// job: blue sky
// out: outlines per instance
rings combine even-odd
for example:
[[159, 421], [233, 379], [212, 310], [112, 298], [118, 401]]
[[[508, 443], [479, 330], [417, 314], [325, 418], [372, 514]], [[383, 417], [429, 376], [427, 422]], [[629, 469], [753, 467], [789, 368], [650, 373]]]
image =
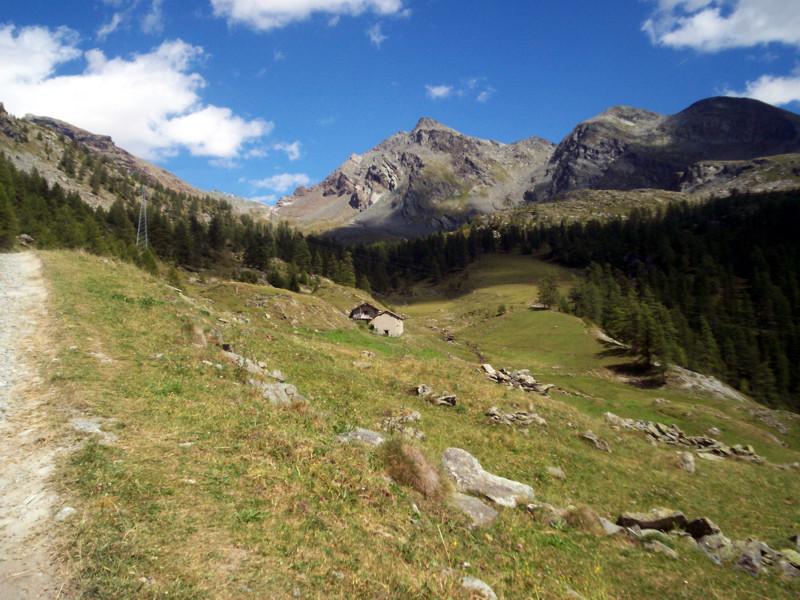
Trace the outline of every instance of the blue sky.
[[509, 143], [534, 135], [558, 142], [578, 123], [617, 103], [672, 114], [702, 98], [724, 94], [752, 96], [796, 112], [800, 109], [800, 7], [797, 0], [654, 0], [584, 1], [306, 0], [104, 0], [7, 2], [0, 20], [0, 98], [10, 113], [47, 115], [114, 138], [119, 146], [153, 161], [202, 189], [216, 189], [271, 203], [300, 185], [317, 183], [354, 153], [363, 153], [399, 130], [411, 130], [421, 116], [431, 117], [465, 134]]

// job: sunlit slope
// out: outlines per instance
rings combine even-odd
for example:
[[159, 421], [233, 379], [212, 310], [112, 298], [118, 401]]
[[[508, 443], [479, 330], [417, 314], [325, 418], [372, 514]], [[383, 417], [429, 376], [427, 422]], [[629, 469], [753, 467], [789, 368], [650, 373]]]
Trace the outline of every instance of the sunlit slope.
[[[441, 576], [443, 568], [485, 580], [501, 598], [565, 598], [572, 589], [590, 600], [649, 598], [793, 598], [798, 585], [772, 571], [760, 580], [715, 563], [679, 541], [679, 560], [650, 553], [627, 538], [608, 538], [573, 525], [549, 527], [523, 509], [503, 509], [492, 527], [471, 532], [466, 517], [449, 505], [387, 479], [384, 462], [367, 446], [338, 444], [333, 438], [351, 425], [376, 429], [383, 417], [420, 412], [421, 449], [436, 463], [448, 446], [466, 449], [493, 473], [532, 485], [538, 499], [558, 506], [585, 505], [613, 520], [620, 512], [663, 505], [713, 519], [732, 540], [756, 536], [779, 550], [789, 534], [800, 530], [800, 477], [772, 466], [798, 460], [800, 422], [780, 416], [792, 429], [786, 435], [771, 429], [729, 401], [673, 387], [641, 388], [641, 374], [623, 375], [611, 368], [632, 358], [610, 354], [578, 320], [557, 313], [529, 310], [538, 277], [554, 268], [525, 257], [500, 257], [474, 267], [459, 291], [452, 281], [418, 288], [419, 296], [385, 300], [384, 305], [406, 315], [406, 332], [399, 340], [380, 337], [347, 319], [345, 311], [366, 298], [362, 293], [326, 283], [313, 296], [238, 283], [184, 279], [180, 292], [128, 265], [83, 254], [43, 253], [53, 292], [53, 310], [62, 325], [57, 360], [46, 374], [60, 392], [53, 400], [67, 421], [77, 410], [106, 419], [102, 428], [117, 438], [106, 445], [90, 442], [65, 463], [58, 482], [81, 518], [61, 524], [61, 554], [86, 598], [468, 598], [455, 579]], [[737, 461], [698, 464], [697, 475], [680, 470], [675, 446], [652, 445], [639, 433], [612, 430], [600, 415], [605, 411], [677, 424], [691, 433], [715, 424], [726, 443], [752, 444], [770, 463], [761, 466]], [[282, 375], [311, 401], [307, 406], [273, 407], [248, 380], [254, 376], [225, 360], [222, 344]], [[537, 379], [559, 386], [547, 398], [489, 382], [477, 367], [483, 359], [510, 368], [529, 368]], [[528, 409], [530, 404], [548, 425], [517, 428], [489, 423], [484, 413], [491, 407]], [[411, 391], [421, 383], [458, 395], [456, 407], [433, 406]], [[588, 428], [610, 444], [613, 453], [599, 452], [577, 435]], [[568, 476], [564, 482], [547, 475], [546, 466], [560, 466]], [[669, 399], [669, 404], [652, 405], [655, 397]]]

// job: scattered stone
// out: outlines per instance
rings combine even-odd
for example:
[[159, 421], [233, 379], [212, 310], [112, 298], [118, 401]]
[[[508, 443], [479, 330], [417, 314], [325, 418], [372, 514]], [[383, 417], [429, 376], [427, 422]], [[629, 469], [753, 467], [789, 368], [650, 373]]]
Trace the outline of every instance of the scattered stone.
[[776, 415], [781, 414], [780, 411], [774, 411], [765, 407], [759, 406], [746, 409], [751, 416], [758, 419], [770, 427], [778, 430], [782, 434], [786, 434], [791, 431], [790, 427], [779, 421]]
[[367, 350], [363, 350], [362, 352], [361, 350], [361, 354], [367, 358], [374, 358], [375, 356], [376, 355], [372, 352]]
[[662, 443], [684, 446], [697, 449], [699, 454], [704, 453], [719, 456], [723, 458], [736, 458], [753, 462], [757, 464], [763, 464], [766, 459], [756, 454], [752, 446], [748, 445], [742, 445], [728, 446], [713, 438], [702, 436], [689, 436], [674, 424], [668, 426], [662, 423], [620, 418], [612, 413], [605, 413], [606, 420], [618, 427], [642, 431], [653, 440]]
[[359, 361], [355, 361], [352, 363], [354, 367], [361, 369], [367, 369], [371, 368], [372, 364], [373, 363]]
[[463, 512], [472, 520], [470, 528], [474, 529], [491, 525], [496, 519], [499, 513], [494, 509], [475, 497], [456, 492], [451, 495], [448, 499], [449, 503]]
[[489, 379], [498, 383], [504, 384], [511, 388], [516, 388], [521, 389], [527, 392], [536, 392], [545, 396], [555, 386], [551, 384], [543, 384], [536, 381], [530, 374], [529, 370], [525, 369], [510, 372], [505, 369], [495, 370], [490, 364], [486, 363], [481, 366]]
[[669, 404], [669, 401], [663, 398], [657, 398], [652, 401], [653, 406], [654, 405], [664, 405]]
[[421, 416], [419, 412], [415, 411], [405, 415], [384, 418], [379, 425], [380, 430], [388, 432], [397, 432], [410, 438], [423, 441], [427, 438], [423, 432], [413, 427], [408, 426], [409, 423], [420, 422]]
[[109, 444], [114, 442], [118, 439], [117, 435], [112, 432], [102, 431], [100, 427], [106, 422], [111, 422], [95, 417], [74, 417], [70, 423], [71, 427], [80, 433], [99, 436], [101, 439], [100, 444]]
[[387, 440], [386, 436], [380, 433], [361, 428], [354, 428], [354, 429], [338, 435], [333, 439], [342, 443], [361, 442], [373, 447], [378, 447]]
[[67, 519], [71, 517], [77, 513], [77, 510], [68, 506], [64, 506], [54, 517], [54, 521], [59, 522]]
[[308, 404], [310, 400], [299, 393], [294, 385], [285, 383], [266, 383], [262, 381], [248, 380], [248, 384], [260, 389], [264, 398], [273, 405], [286, 406], [299, 403]]
[[652, 529], [660, 531], [668, 531], [676, 529], [685, 529], [688, 521], [682, 512], [666, 508], [660, 507], [647, 512], [641, 513], [624, 512], [617, 520], [616, 524], [622, 527], [632, 527], [637, 525], [642, 529]]
[[554, 478], [562, 481], [566, 480], [566, 475], [564, 471], [560, 468], [556, 467], [547, 467], [546, 469], [550, 476]]
[[795, 462], [793, 463], [789, 463], [784, 465], [780, 465], [776, 467], [776, 468], [784, 470], [800, 470], [800, 462]]
[[414, 388], [415, 393], [420, 397], [424, 398], [432, 394], [433, 394], [433, 389], [428, 386], [429, 385], [424, 384], [420, 384]]
[[642, 546], [648, 551], [656, 553], [661, 553], [675, 559], [679, 558], [679, 555], [675, 551], [664, 544], [660, 541], [651, 539], [645, 542]]
[[717, 437], [721, 435], [721, 431], [718, 427], [714, 426], [710, 426], [706, 431], [709, 436], [712, 436]]
[[688, 522], [683, 529], [695, 539], [699, 539], [707, 536], [718, 535], [722, 533], [719, 527], [709, 519], [705, 517], [700, 517]]
[[612, 451], [608, 443], [599, 439], [590, 429], [580, 434], [580, 437], [589, 441], [592, 442], [597, 450], [611, 453]]
[[565, 525], [565, 514], [573, 507], [565, 508], [559, 508], [547, 503], [530, 503], [526, 505], [526, 510], [536, 517], [541, 523], [553, 527], [560, 527]]
[[544, 427], [547, 427], [547, 422], [535, 412], [518, 411], [505, 413], [501, 413], [497, 407], [492, 407], [484, 413], [493, 423], [500, 423], [511, 426], [512, 425], [527, 426], [534, 424]]
[[695, 463], [694, 455], [689, 451], [684, 451], [681, 453], [680, 464], [682, 469], [691, 474], [695, 473], [696, 468]]
[[458, 448], [447, 448], [443, 454], [442, 465], [445, 472], [455, 483], [457, 490], [463, 493], [470, 493], [482, 496], [501, 506], [513, 508], [518, 504], [532, 501], [535, 497], [534, 491], [530, 486], [489, 473], [482, 468], [479, 461], [467, 452]]
[[626, 530], [622, 527], [617, 525], [604, 518], [600, 517], [599, 521], [606, 535], [610, 536], [619, 534]]

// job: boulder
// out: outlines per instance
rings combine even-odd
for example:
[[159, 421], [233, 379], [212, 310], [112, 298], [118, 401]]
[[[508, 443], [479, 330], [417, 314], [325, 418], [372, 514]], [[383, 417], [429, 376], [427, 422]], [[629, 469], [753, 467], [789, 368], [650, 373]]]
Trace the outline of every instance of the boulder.
[[448, 498], [448, 503], [465, 513], [472, 521], [470, 528], [474, 529], [491, 525], [496, 519], [499, 513], [476, 497], [470, 496], [456, 492]]
[[784, 574], [790, 577], [796, 578], [800, 578], [800, 569], [795, 567], [785, 560], [781, 560], [778, 562], [778, 566]]
[[425, 384], [420, 384], [414, 388], [414, 392], [420, 397], [426, 397], [432, 394], [433, 392], [432, 388]]
[[373, 447], [379, 446], [387, 440], [386, 436], [380, 433], [361, 428], [354, 428], [354, 429], [338, 435], [335, 438], [335, 440], [342, 443], [361, 442]]
[[261, 389], [263, 397], [272, 404], [286, 406], [296, 403], [309, 403], [308, 399], [299, 393], [294, 385], [285, 383], [267, 383], [259, 381], [250, 380], [247, 382]]
[[485, 373], [490, 376], [490, 377], [495, 375], [496, 373], [495, 369], [489, 364], [485, 363], [481, 365], [481, 366]]
[[648, 512], [640, 513], [624, 512], [617, 520], [616, 524], [622, 527], [632, 527], [636, 525], [643, 529], [652, 529], [660, 531], [669, 531], [675, 529], [684, 529], [689, 522], [682, 512], [666, 508], [659, 507]]
[[489, 473], [482, 468], [480, 462], [466, 451], [458, 448], [447, 448], [443, 454], [442, 463], [444, 471], [454, 482], [459, 492], [475, 494], [486, 498], [498, 505], [513, 508], [519, 503], [531, 502], [535, 496], [533, 489], [527, 485]]
[[701, 517], [692, 520], [684, 527], [685, 531], [690, 534], [693, 538], [698, 539], [708, 536], [721, 534], [720, 528], [709, 519]]
[[556, 467], [547, 467], [546, 469], [549, 475], [554, 478], [562, 481], [566, 479], [566, 475], [564, 471], [560, 468]]
[[681, 452], [680, 464], [682, 469], [691, 474], [695, 473], [696, 468], [694, 456], [692, 452], [686, 451]]

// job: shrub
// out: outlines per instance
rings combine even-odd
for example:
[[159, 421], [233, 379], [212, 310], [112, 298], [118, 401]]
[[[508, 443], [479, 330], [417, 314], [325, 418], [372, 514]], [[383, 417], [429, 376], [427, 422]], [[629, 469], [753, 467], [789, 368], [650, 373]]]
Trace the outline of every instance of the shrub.
[[428, 498], [440, 499], [444, 494], [444, 486], [438, 470], [417, 445], [402, 437], [396, 436], [382, 444], [379, 450], [379, 456], [383, 461], [386, 471], [398, 484], [411, 487]]

